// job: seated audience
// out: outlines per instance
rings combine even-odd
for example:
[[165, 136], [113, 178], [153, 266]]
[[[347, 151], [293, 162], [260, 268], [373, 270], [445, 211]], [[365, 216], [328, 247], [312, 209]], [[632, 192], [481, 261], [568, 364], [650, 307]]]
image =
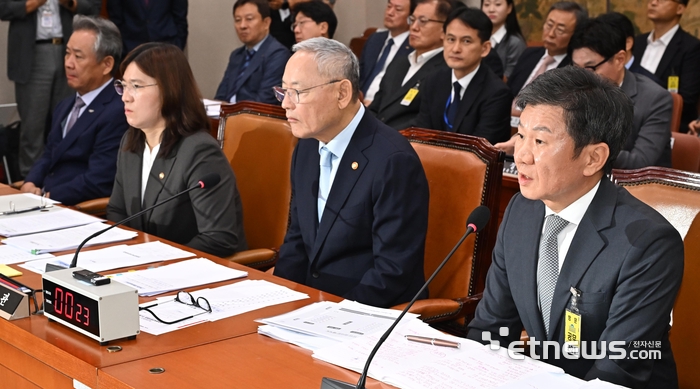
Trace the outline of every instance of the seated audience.
[[[606, 177], [628, 136], [633, 116], [632, 102], [619, 87], [583, 69], [570, 66], [546, 72], [524, 88], [515, 101], [522, 110], [514, 155], [519, 174], [520, 192], [511, 199], [500, 226], [482, 298], [469, 325], [468, 338], [483, 343], [497, 342], [507, 348], [520, 339], [523, 327], [529, 336], [530, 355], [538, 355], [542, 361], [562, 368], [566, 373], [585, 380], [598, 379], [633, 388], [678, 388], [678, 378], [668, 335], [670, 314], [683, 277], [683, 242], [677, 230], [660, 214]], [[660, 358], [629, 358], [635, 350], [638, 356], [658, 350]]]
[[293, 54], [286, 67], [282, 87], [277, 87], [276, 91], [288, 118], [292, 133], [300, 139], [293, 154], [291, 170], [292, 189], [291, 220], [274, 272], [278, 276], [352, 300], [379, 307], [387, 307], [410, 301], [424, 283], [423, 261], [428, 211], [428, 185], [420, 160], [406, 138], [373, 117], [359, 101], [359, 66], [356, 57], [344, 44], [324, 38], [315, 38], [295, 45]]
[[296, 42], [300, 42], [315, 37], [323, 37], [332, 39], [336, 30], [338, 22], [336, 16], [331, 7], [327, 4], [318, 0], [311, 0], [297, 3], [292, 8], [294, 15], [294, 22], [291, 27], [294, 33]]
[[128, 226], [216, 256], [228, 256], [247, 248], [242, 221], [242, 208], [233, 171], [218, 144], [208, 133], [209, 121], [201, 101], [201, 96], [186, 58], [176, 46], [162, 43], [146, 43], [131, 51], [121, 65], [123, 80], [116, 81], [114, 85], [118, 93], [122, 95], [127, 121], [130, 126], [122, 140], [117, 163], [117, 172], [107, 211], [108, 220], [117, 222], [189, 188], [195, 187], [204, 176], [214, 173], [220, 175], [220, 182], [211, 188], [194, 190], [154, 209], [142, 217], [128, 222]]
[[406, 57], [413, 50], [408, 41], [409, 29], [407, 18], [412, 14], [415, 7], [415, 0], [388, 0], [384, 16], [384, 26], [386, 30], [373, 33], [366, 41], [360, 58], [360, 84], [364, 97], [364, 102], [366, 106], [370, 104], [379, 88], [382, 79], [388, 66], [396, 58]]
[[419, 127], [442, 130], [483, 137], [493, 144], [510, 138], [510, 109], [513, 98], [508, 87], [488, 67], [482, 65], [482, 60], [491, 49], [490, 34], [492, 30], [492, 23], [481, 10], [463, 7], [454, 10], [447, 19], [443, 27], [445, 35], [443, 55], [449, 68], [440, 70], [426, 79], [423, 91], [428, 98], [421, 100], [420, 112], [413, 125]]
[[502, 63], [504, 70], [504, 75], [507, 79], [513, 71], [520, 56], [527, 47], [518, 22], [515, 7], [513, 0], [482, 0], [482, 9], [493, 23], [493, 29], [490, 39], [492, 48], [498, 55]]
[[293, 18], [291, 12], [291, 8], [298, 0], [287, 1], [283, 0], [268, 0], [271, 10], [271, 15], [270, 34], [284, 46], [290, 50], [295, 41], [294, 33], [291, 28]]
[[285, 65], [291, 53], [273, 37], [269, 35], [270, 21], [270, 9], [266, 0], [237, 0], [233, 7], [234, 23], [238, 39], [245, 44], [231, 53], [226, 71], [216, 93], [215, 99], [227, 101], [233, 103], [240, 101], [253, 101], [271, 104], [277, 104], [272, 87], [280, 84]]
[[50, 132], [42, 155], [33, 165], [21, 188], [22, 192], [41, 194], [45, 192], [50, 197], [67, 205], [72, 205], [95, 198], [107, 197], [111, 194], [116, 170], [116, 162], [120, 139], [128, 127], [124, 113], [124, 105], [112, 86], [112, 75], [121, 58], [122, 44], [119, 31], [113, 23], [104, 19], [75, 15], [73, 22], [73, 31], [67, 44], [64, 64], [68, 85], [76, 91], [75, 95], [60, 102], [53, 113]]
[[418, 114], [423, 96], [422, 89], [424, 87], [423, 80], [438, 70], [447, 68], [443, 55], [442, 26], [454, 6], [454, 0], [417, 0], [417, 4], [409, 20], [410, 31], [409, 42], [414, 49], [407, 57], [398, 57], [389, 65], [372, 102], [368, 107], [370, 111], [374, 112], [377, 118], [386, 124], [398, 130], [410, 127]]
[[654, 28], [651, 32], [640, 35], [635, 39], [634, 52], [635, 62], [654, 74], [661, 82], [661, 86], [670, 90], [676, 90], [683, 98], [683, 107], [681, 119], [681, 132], [690, 127], [689, 123], [698, 117], [697, 105], [700, 94], [700, 73], [697, 68], [700, 61], [700, 40], [683, 30], [680, 26], [680, 20], [688, 5], [688, 0], [677, 0], [673, 1], [647, 1], [647, 17], [652, 21]]
[[124, 53], [128, 53], [140, 44], [150, 42], [164, 42], [173, 44], [182, 49], [186, 46], [188, 34], [188, 0], [108, 0], [105, 5], [110, 19], [117, 25], [121, 32], [124, 46]]

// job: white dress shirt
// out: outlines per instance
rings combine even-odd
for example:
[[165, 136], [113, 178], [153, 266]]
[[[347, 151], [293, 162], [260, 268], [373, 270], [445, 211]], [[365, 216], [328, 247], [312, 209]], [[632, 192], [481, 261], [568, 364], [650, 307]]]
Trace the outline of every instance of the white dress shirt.
[[416, 74], [424, 64], [438, 54], [442, 55], [443, 47], [438, 48], [427, 52], [421, 55], [417, 56], [415, 50], [408, 55], [410, 66], [402, 82], [402, 86]]
[[[562, 61], [566, 57], [567, 53], [553, 56], [554, 62], [547, 66], [546, 71], [548, 71], [557, 68]], [[545, 53], [537, 64], [533, 69], [527, 80], [524, 85], [528, 85], [532, 80], [533, 77], [542, 64], [545, 58], [549, 55], [547, 50]]]
[[327, 143], [319, 142], [319, 154], [321, 148], [325, 146], [332, 154], [331, 161], [331, 170], [329, 180], [329, 187], [332, 192], [332, 185], [340, 163], [350, 141], [365, 112], [365, 107], [360, 103], [360, 108], [349, 124], [337, 135]]
[[[84, 102], [84, 106], [79, 110], [78, 115], [78, 119], [83, 113], [90, 105], [99, 94], [103, 91], [105, 87], [114, 83], [113, 78], [109, 78], [111, 79], [96, 89], [89, 92], [82, 96], [76, 92], [76, 96], [81, 98]], [[67, 136], [66, 135], [66, 127], [69, 122], [72, 115], [72, 108], [71, 111], [64, 121], [63, 126], [63, 137]]]
[[[374, 96], [379, 89], [380, 83], [385, 73], [388, 66], [394, 58], [396, 54], [408, 36], [409, 32], [410, 31], [406, 31], [400, 34], [393, 38], [389, 33], [380, 53], [380, 56], [383, 51], [389, 39], [393, 39], [394, 43], [390, 49], [388, 56], [385, 62], [383, 67], [371, 83], [364, 98], [370, 101], [374, 99]], [[369, 69], [370, 73], [373, 69]]]
[[653, 41], [655, 33], [652, 29], [647, 38], [647, 47], [641, 59], [641, 66], [648, 70], [648, 72], [655, 73], [663, 55], [668, 45], [675, 34], [679, 30], [679, 25], [677, 24], [662, 36]]
[[495, 47], [502, 41], [505, 36], [507, 31], [506, 30], [505, 25], [504, 23], [497, 31], [491, 35], [490, 39], [492, 47], [493, 48]]
[[[453, 69], [452, 71], [451, 82], [453, 86], [455, 82], [459, 82], [461, 87], [460, 94], [460, 101], [462, 99], [469, 84], [474, 77], [476, 73], [479, 69], [480, 65], [471, 72], [465, 76], [459, 79], [457, 79]], [[450, 97], [450, 101], [454, 101], [454, 87], [452, 90]]]
[[143, 151], [142, 172], [141, 199], [141, 202], [143, 206], [144, 197], [149, 175], [153, 164], [158, 154], [160, 146], [160, 143], [151, 150], [147, 142], [145, 142], [144, 153]]
[[60, 17], [60, 8], [58, 0], [48, 0], [36, 10], [37, 23], [36, 40], [42, 40], [63, 37], [62, 23]]

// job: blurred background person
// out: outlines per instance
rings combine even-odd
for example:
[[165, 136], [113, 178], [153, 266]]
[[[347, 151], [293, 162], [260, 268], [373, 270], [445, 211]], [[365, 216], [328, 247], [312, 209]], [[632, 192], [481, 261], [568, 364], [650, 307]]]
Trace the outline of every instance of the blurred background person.
[[520, 56], [527, 47], [518, 22], [515, 7], [513, 0], [482, 0], [482, 10], [489, 18], [493, 24], [493, 30], [490, 38], [492, 50], [495, 50], [501, 60], [504, 71], [504, 75], [507, 79], [515, 67]]
[[297, 3], [293, 5], [292, 10], [294, 17], [294, 22], [291, 27], [297, 43], [315, 37], [323, 37], [332, 39], [336, 30], [338, 23], [336, 16], [331, 7], [327, 4], [319, 0], [311, 0]]
[[188, 9], [188, 0], [107, 0], [107, 9], [109, 17], [120, 29], [124, 45], [124, 53], [126, 54], [142, 43], [151, 42], [165, 42], [173, 44], [182, 49], [186, 46], [188, 34], [188, 23], [187, 19]]
[[295, 42], [295, 38], [291, 26], [293, 20], [290, 7], [295, 4], [299, 0], [292, 0], [291, 2], [283, 0], [268, 0], [271, 11], [271, 15], [270, 34], [284, 46], [291, 50], [292, 46]]

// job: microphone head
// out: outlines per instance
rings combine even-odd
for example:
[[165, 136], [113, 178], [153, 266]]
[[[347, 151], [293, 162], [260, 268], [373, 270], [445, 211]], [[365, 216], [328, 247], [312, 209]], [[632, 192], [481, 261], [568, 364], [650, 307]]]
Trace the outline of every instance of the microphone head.
[[215, 186], [220, 182], [221, 178], [219, 174], [215, 173], [211, 173], [206, 175], [199, 181], [200, 188], [204, 189], [208, 189], [213, 187]]
[[474, 232], [482, 230], [488, 222], [490, 218], [490, 210], [485, 206], [481, 205], [473, 210], [468, 218], [467, 223], [467, 228], [471, 227], [474, 231]]

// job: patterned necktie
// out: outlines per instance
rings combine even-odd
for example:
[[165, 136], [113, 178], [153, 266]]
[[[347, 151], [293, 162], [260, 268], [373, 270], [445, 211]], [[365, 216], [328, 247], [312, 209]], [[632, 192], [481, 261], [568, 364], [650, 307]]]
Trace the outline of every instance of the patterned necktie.
[[538, 291], [540, 307], [545, 328], [547, 335], [549, 335], [549, 331], [550, 314], [553, 296], [559, 273], [558, 242], [557, 235], [570, 223], [556, 215], [552, 214], [547, 217], [545, 223], [545, 230], [540, 244], [539, 253], [538, 271], [537, 275], [538, 281]]
[[447, 108], [446, 115], [446, 123], [448, 131], [454, 131], [453, 128], [461, 100], [460, 91], [461, 93], [461, 85], [457, 81], [453, 83], [454, 95], [450, 104]]
[[230, 97], [238, 93], [239, 90], [242, 85], [243, 75], [245, 71], [249, 65], [256, 52], [255, 50], [251, 49], [246, 51], [245, 61], [241, 65], [238, 74], [234, 83], [234, 86], [231, 93], [230, 92]]
[[530, 81], [531, 82], [546, 71], [548, 67], [549, 66], [555, 62], [555, 58], [549, 55], [546, 55], [543, 60], [541, 65], [537, 70], [533, 76]]
[[368, 90], [374, 79], [381, 71], [383, 69], [389, 54], [394, 43], [393, 39], [390, 38], [384, 48], [378, 60], [375, 64], [369, 76], [362, 87], [362, 92], [366, 95]]
[[320, 155], [320, 164], [319, 185], [317, 206], [318, 208], [318, 219], [320, 223], [328, 197], [330, 189], [331, 161], [334, 154], [328, 150], [324, 145], [319, 151]]
[[72, 109], [69, 120], [65, 128], [64, 137], [65, 137], [75, 124], [78, 118], [80, 109], [86, 105], [80, 97], [76, 97], [76, 100]]

